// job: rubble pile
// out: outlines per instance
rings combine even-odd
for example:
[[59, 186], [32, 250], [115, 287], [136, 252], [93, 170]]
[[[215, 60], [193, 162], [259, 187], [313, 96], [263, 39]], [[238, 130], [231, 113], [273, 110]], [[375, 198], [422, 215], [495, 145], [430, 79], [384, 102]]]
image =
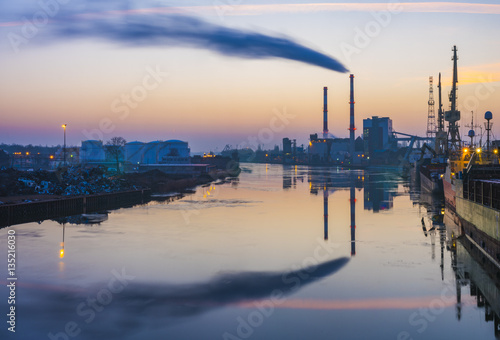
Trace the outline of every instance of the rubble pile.
[[107, 174], [105, 168], [99, 167], [88, 169], [78, 166], [74, 167], [64, 168], [53, 171], [21, 171], [13, 169], [0, 170], [0, 196], [32, 195], [35, 194], [58, 195], [68, 196], [115, 192], [138, 189], [138, 188], [125, 179], [119, 176], [111, 176]]

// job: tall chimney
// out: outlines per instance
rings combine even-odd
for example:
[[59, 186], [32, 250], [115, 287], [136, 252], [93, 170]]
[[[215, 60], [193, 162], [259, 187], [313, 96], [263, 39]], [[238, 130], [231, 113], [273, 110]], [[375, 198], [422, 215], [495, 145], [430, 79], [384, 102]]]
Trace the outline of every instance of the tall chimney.
[[328, 88], [326, 87], [324, 87], [324, 108], [323, 127], [323, 138], [328, 138], [328, 119], [327, 100], [327, 94]]
[[355, 147], [355, 129], [356, 131], [354, 120], [354, 103], [355, 105], [354, 98], [354, 75], [350, 73], [350, 128], [349, 126], [350, 134], [350, 147], [351, 165], [354, 161]]

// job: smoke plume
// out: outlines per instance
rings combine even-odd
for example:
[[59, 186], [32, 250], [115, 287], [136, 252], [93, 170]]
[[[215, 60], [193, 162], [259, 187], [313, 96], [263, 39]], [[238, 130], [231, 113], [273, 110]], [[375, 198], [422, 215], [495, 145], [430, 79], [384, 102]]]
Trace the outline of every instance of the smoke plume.
[[[60, 6], [53, 9], [56, 14], [50, 18], [49, 23], [37, 39], [46, 42], [43, 36], [55, 40], [79, 38], [97, 38], [131, 46], [157, 46], [172, 47], [176, 46], [205, 49], [227, 56], [258, 59], [269, 58], [281, 58], [305, 63], [344, 73], [348, 71], [342, 64], [332, 57], [305, 46], [287, 37], [279, 37], [251, 31], [226, 27], [205, 21], [199, 18], [180, 14], [181, 10], [167, 7], [159, 8], [133, 8], [120, 1], [103, 2], [87, 0]], [[20, 17], [29, 18], [33, 16], [33, 8]], [[15, 13], [18, 20], [21, 13]], [[0, 16], [6, 18], [5, 11]]]

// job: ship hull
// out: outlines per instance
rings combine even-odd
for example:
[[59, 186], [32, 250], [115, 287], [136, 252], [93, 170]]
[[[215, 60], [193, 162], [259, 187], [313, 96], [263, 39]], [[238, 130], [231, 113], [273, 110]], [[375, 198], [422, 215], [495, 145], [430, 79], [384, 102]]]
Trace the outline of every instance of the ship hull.
[[426, 174], [425, 174], [421, 172], [420, 175], [420, 181], [421, 191], [433, 194], [438, 194], [443, 192], [443, 187], [441, 181], [437, 181], [432, 179], [432, 178], [427, 177]]
[[500, 268], [500, 211], [485, 206], [457, 196], [456, 203], [456, 211], [461, 220], [461, 226], [464, 233], [470, 241], [476, 245], [486, 256]]
[[455, 211], [456, 207], [456, 192], [453, 184], [445, 179], [444, 177], [443, 180], [443, 188], [445, 200], [445, 204], [454, 211]]

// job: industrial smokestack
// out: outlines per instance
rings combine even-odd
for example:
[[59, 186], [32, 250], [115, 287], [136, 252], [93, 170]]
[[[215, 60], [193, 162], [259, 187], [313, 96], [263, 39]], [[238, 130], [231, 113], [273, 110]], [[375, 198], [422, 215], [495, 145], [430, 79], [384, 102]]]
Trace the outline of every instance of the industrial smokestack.
[[323, 136], [324, 138], [328, 138], [328, 119], [327, 100], [327, 94], [328, 88], [326, 87], [324, 87], [324, 107], [323, 132]]
[[355, 133], [354, 131], [356, 130], [354, 120], [354, 76], [352, 73], [350, 76], [350, 128], [349, 126], [350, 134], [350, 147], [351, 165], [354, 161], [355, 147]]

